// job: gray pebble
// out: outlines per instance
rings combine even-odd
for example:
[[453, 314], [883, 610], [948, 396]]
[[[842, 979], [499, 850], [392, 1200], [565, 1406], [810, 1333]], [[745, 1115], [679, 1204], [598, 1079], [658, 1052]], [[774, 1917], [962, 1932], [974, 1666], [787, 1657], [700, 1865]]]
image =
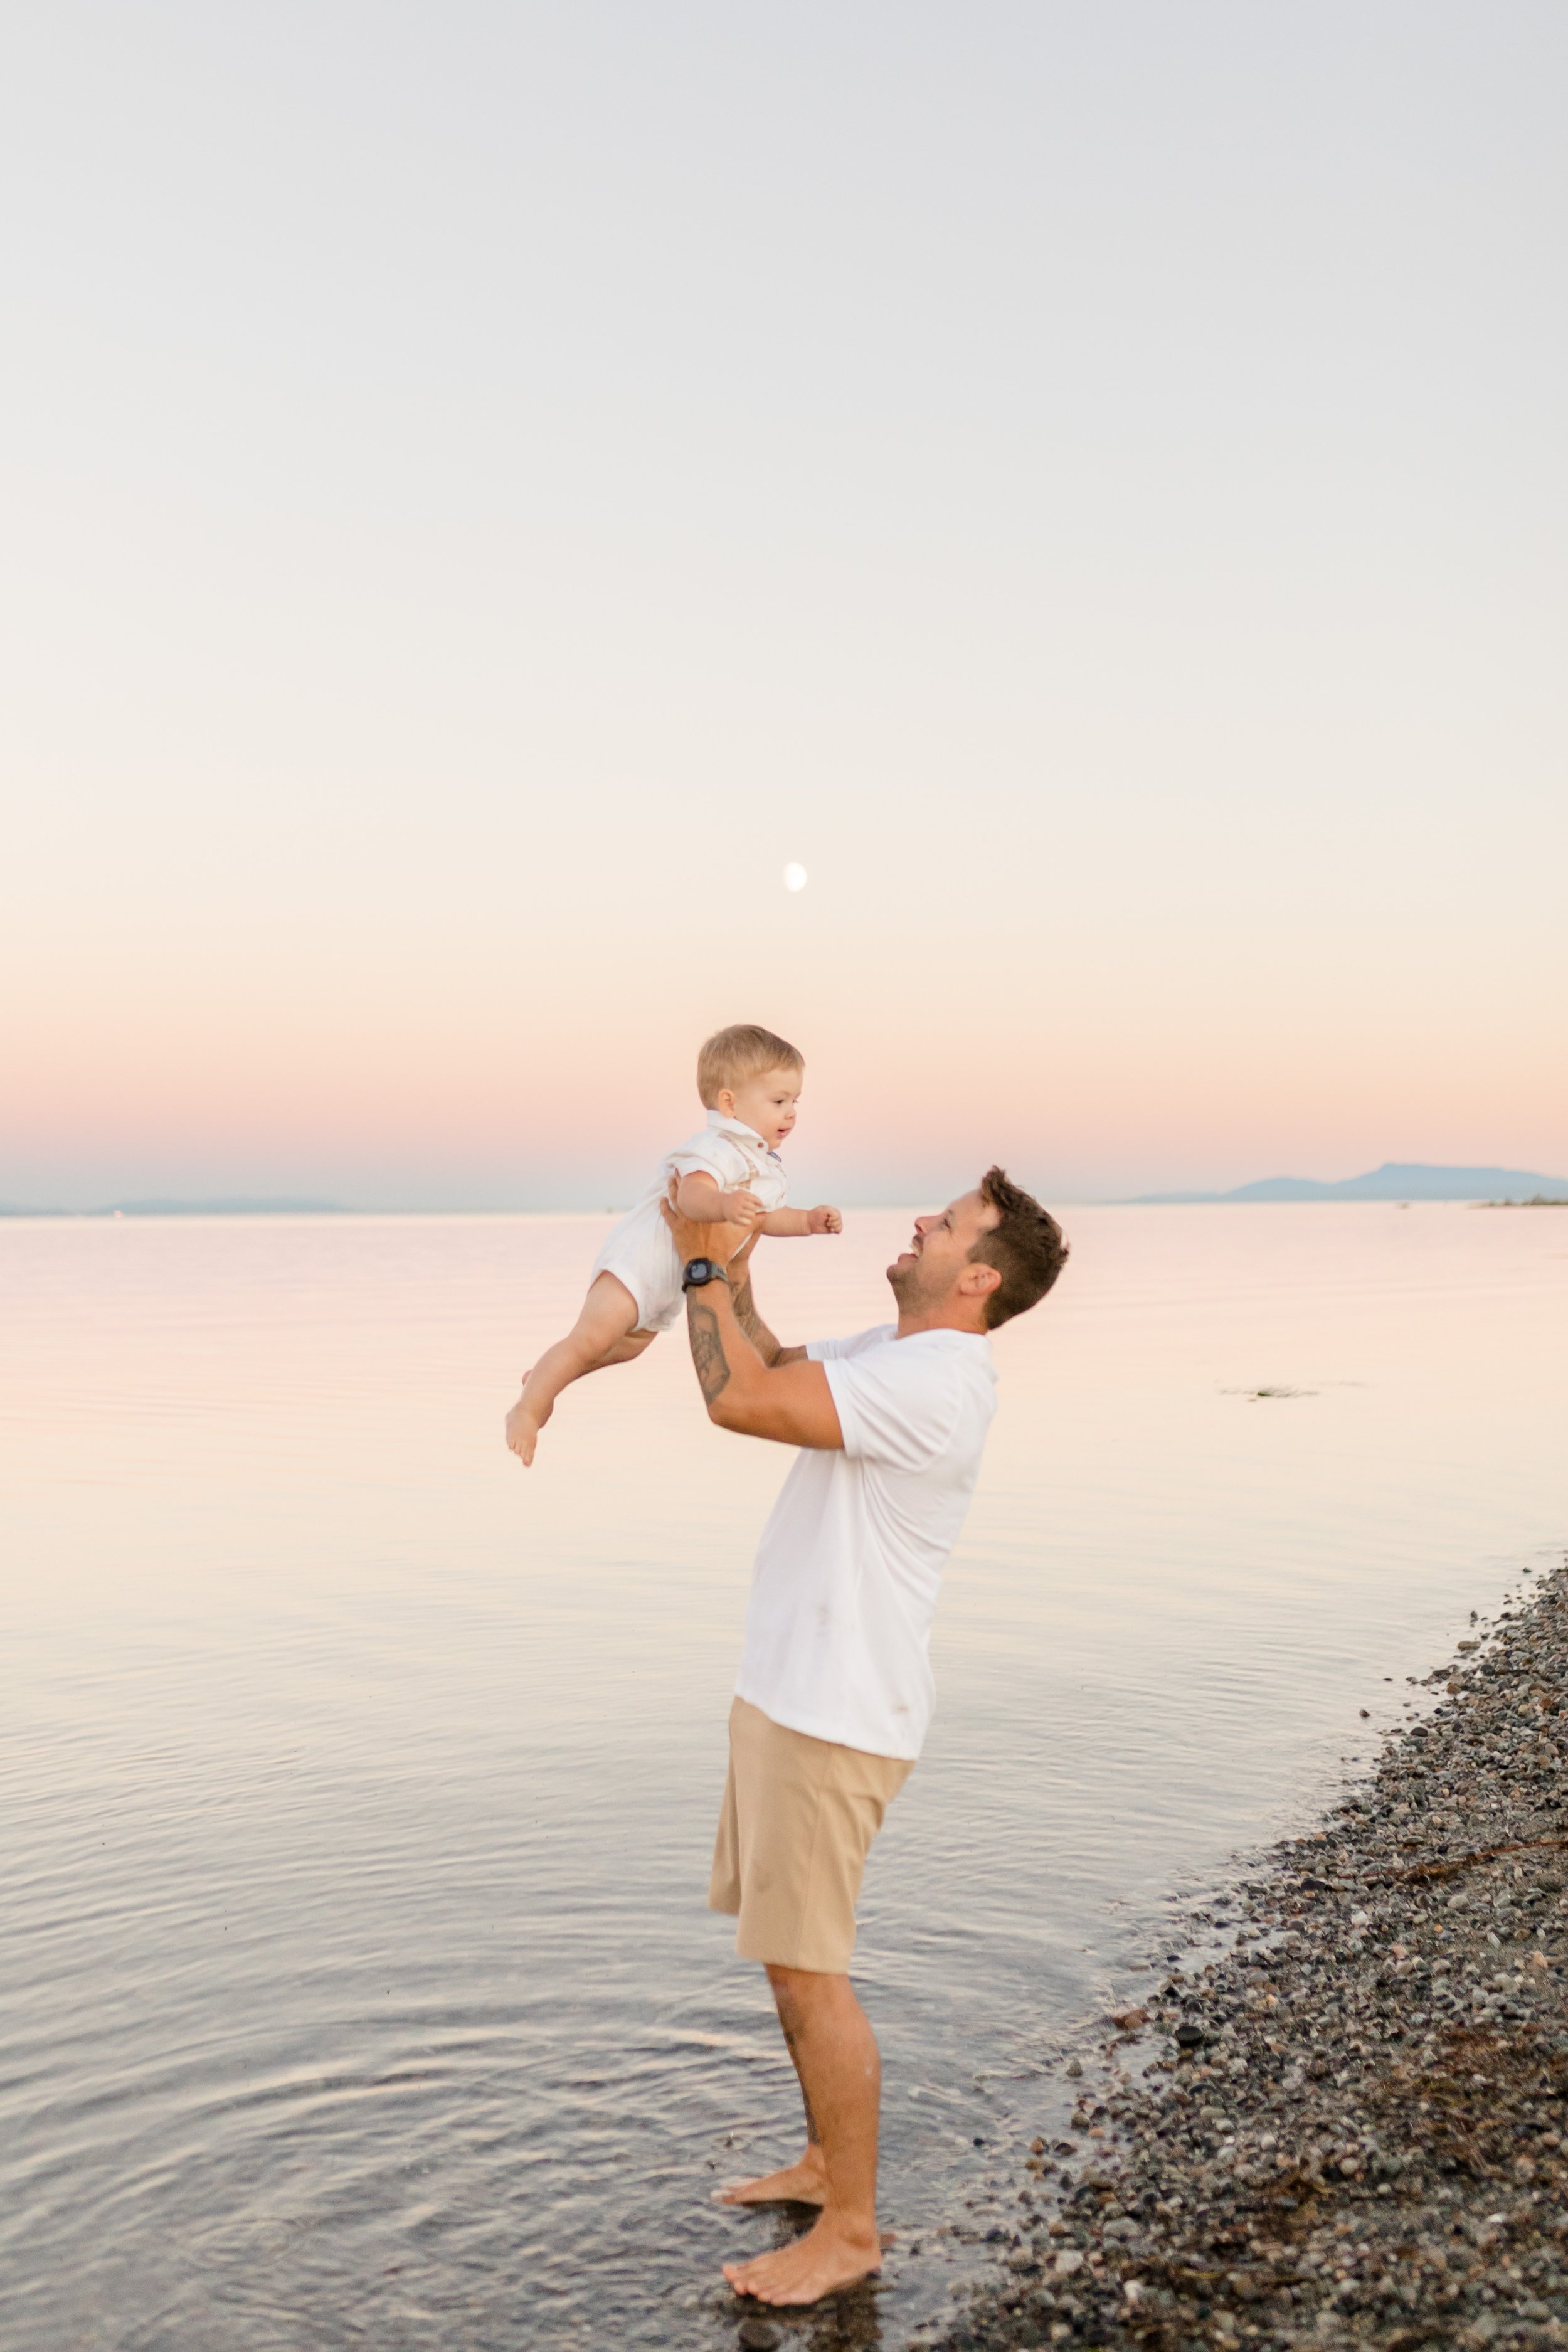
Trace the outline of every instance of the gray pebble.
[[[1433, 1706], [1397, 1734], [1372, 1776], [1333, 1809], [1318, 1835], [1288, 1841], [1222, 1905], [1237, 1930], [1235, 1949], [1144, 1994], [1152, 2038], [1139, 2053], [1120, 2042], [1099, 2104], [1086, 2095], [1073, 2126], [1104, 2126], [1078, 2181], [1060, 2176], [1060, 2213], [1041, 2246], [1057, 2286], [1070, 2277], [1077, 2294], [1051, 2294], [1014, 2253], [1006, 2287], [979, 2290], [955, 2327], [966, 2352], [1016, 2352], [1083, 2335], [1119, 2352], [1227, 2352], [1249, 2338], [1263, 2347], [1456, 2347], [1557, 2342], [1568, 2310], [1568, 1907], [1559, 1910], [1568, 1856], [1568, 1794], [1554, 1715], [1568, 1727], [1568, 1563], [1458, 1667], [1429, 1677]], [[1172, 1955], [1194, 1940], [1176, 1931], [1160, 1948]]]

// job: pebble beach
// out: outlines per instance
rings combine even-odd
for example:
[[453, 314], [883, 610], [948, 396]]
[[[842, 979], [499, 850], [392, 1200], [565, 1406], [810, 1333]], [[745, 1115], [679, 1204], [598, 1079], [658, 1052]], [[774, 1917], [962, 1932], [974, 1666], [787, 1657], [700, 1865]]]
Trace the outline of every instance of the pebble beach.
[[1195, 1910], [1140, 1991], [1060, 2065], [1078, 2105], [1034, 2140], [1011, 2224], [986, 2230], [1003, 2268], [922, 2340], [958, 2352], [1086, 2343], [1147, 2346], [1156, 2352], [1363, 2342], [1395, 2347], [1568, 2343], [1568, 1561], [1430, 1675], [1416, 1711], [1316, 1831], [1280, 1843], [1227, 1891]]

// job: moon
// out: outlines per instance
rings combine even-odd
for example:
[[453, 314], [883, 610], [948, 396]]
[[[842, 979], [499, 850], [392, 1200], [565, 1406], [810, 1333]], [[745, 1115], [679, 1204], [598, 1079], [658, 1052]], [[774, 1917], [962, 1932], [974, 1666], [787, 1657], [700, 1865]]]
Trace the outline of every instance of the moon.
[[807, 880], [806, 869], [798, 863], [792, 862], [785, 865], [783, 874], [784, 887], [792, 892], [798, 892], [805, 887]]

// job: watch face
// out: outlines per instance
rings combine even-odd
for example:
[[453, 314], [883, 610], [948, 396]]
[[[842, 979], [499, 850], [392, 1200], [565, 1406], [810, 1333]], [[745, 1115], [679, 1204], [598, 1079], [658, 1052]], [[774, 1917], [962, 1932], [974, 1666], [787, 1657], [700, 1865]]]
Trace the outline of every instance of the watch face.
[[684, 1282], [686, 1287], [704, 1286], [714, 1277], [715, 1269], [711, 1261], [706, 1257], [697, 1257], [688, 1263], [685, 1271]]

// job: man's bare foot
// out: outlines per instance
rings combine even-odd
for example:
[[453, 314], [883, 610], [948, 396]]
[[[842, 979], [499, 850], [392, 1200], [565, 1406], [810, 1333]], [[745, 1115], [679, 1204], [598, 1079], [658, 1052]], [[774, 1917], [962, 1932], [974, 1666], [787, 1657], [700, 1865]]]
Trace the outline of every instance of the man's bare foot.
[[802, 2159], [793, 2166], [763, 2177], [727, 2185], [715, 2192], [715, 2201], [732, 2206], [756, 2205], [772, 2202], [795, 2202], [820, 2206], [824, 2202], [826, 2180], [825, 2162], [819, 2148], [811, 2143]]
[[734, 2292], [778, 2306], [806, 2306], [880, 2270], [882, 2245], [875, 2229], [860, 2236], [824, 2215], [807, 2233], [786, 2247], [743, 2263], [723, 2265], [723, 2274]]
[[533, 1460], [539, 1432], [551, 1416], [553, 1405], [546, 1405], [542, 1413], [537, 1413], [522, 1396], [509, 1412], [505, 1423], [506, 1444], [517, 1454], [525, 1466], [531, 1466]]

